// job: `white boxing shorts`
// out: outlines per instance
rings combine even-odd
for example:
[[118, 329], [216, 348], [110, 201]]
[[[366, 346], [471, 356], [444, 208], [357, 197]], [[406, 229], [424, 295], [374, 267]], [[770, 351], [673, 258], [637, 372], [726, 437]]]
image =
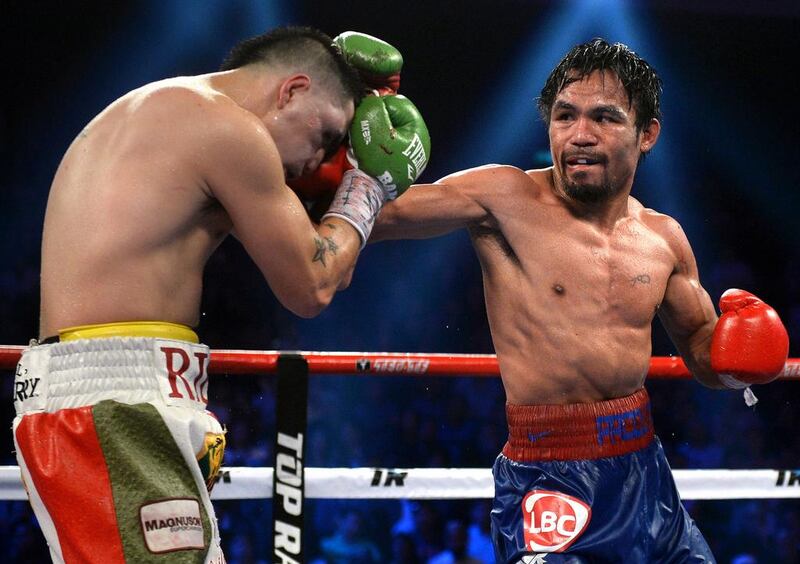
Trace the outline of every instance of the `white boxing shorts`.
[[113, 337], [81, 339], [29, 347], [22, 355], [15, 378], [13, 431], [17, 458], [31, 504], [47, 540], [54, 563], [224, 563], [218, 529], [209, 493], [221, 464], [225, 446], [224, 429], [207, 409], [209, 347], [181, 340], [146, 337]]

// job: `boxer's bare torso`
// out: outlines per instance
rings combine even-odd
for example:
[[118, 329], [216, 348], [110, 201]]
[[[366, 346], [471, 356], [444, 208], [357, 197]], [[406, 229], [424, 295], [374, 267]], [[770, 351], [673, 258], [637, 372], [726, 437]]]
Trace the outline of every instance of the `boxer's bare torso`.
[[[269, 255], [271, 242], [276, 254], [285, 245], [285, 255], [300, 254], [308, 265], [314, 252], [314, 230], [298, 200], [285, 185], [286, 164], [296, 168], [317, 166], [323, 152], [322, 140], [311, 137], [310, 149], [295, 162], [285, 163], [264, 123], [267, 109], [259, 110], [255, 100], [259, 94], [266, 99], [274, 84], [241, 71], [171, 79], [144, 86], [125, 95], [100, 113], [76, 138], [63, 158], [52, 184], [44, 226], [42, 256], [40, 338], [58, 334], [59, 330], [80, 325], [142, 320], [162, 320], [193, 326], [198, 323], [203, 269], [211, 253], [233, 229], [267, 277], [277, 295], [293, 291], [288, 273], [277, 272], [281, 265]], [[324, 107], [316, 123], [346, 131], [353, 111]], [[340, 254], [357, 255], [357, 237], [353, 237], [352, 250]], [[273, 227], [285, 223], [279, 234]], [[284, 264], [283, 271], [296, 266]]]
[[193, 325], [197, 322], [203, 267], [209, 255], [227, 234], [232, 222], [205, 185], [201, 164], [208, 155], [202, 154], [202, 124], [180, 118], [181, 106], [196, 106], [205, 97], [209, 101], [222, 97], [199, 79], [184, 79], [150, 85], [126, 95], [101, 113], [78, 135], [64, 157], [52, 184], [43, 234], [41, 336], [55, 335], [59, 329], [78, 325], [129, 320], [158, 319]]
[[469, 231], [482, 266], [487, 312], [509, 402], [522, 404], [582, 402], [628, 395], [641, 387], [647, 374], [651, 352], [651, 321], [661, 306], [669, 278], [684, 267], [673, 220], [642, 207], [635, 199], [629, 197], [627, 214], [606, 228], [574, 215], [550, 189], [550, 170], [524, 172], [508, 167], [496, 173], [507, 186], [486, 191], [492, 215]]
[[[636, 199], [627, 198], [625, 214], [610, 225], [600, 226], [596, 218], [579, 216], [552, 190], [551, 169], [526, 171], [506, 166], [488, 166], [446, 177], [442, 182], [450, 188], [470, 194], [486, 212], [483, 218], [467, 225], [482, 267], [487, 313], [509, 403], [522, 404], [574, 403], [607, 399], [629, 394], [641, 387], [648, 372], [651, 349], [651, 321], [664, 304], [669, 282], [678, 300], [694, 293], [699, 304], [705, 294], [695, 281], [694, 260], [679, 225], [670, 218], [643, 207]], [[436, 186], [417, 186], [384, 210], [373, 238], [429, 236], [452, 227], [447, 221], [430, 221], [438, 202]], [[412, 216], [422, 228], [414, 232]]]
[[645, 208], [630, 196], [639, 156], [653, 148], [661, 128], [656, 119], [637, 128], [635, 110], [616, 75], [595, 72], [564, 87], [555, 98], [548, 128], [554, 167], [526, 172], [511, 166], [485, 166], [449, 175], [433, 185], [418, 185], [384, 208], [371, 239], [432, 237], [460, 228], [468, 228], [482, 266], [487, 313], [508, 401], [517, 404], [557, 404], [590, 402], [625, 396], [641, 388], [648, 371], [651, 349], [651, 321], [658, 314], [694, 376], [711, 387], [721, 385], [710, 368], [708, 346], [717, 317], [709, 297], [700, 285], [693, 253], [682, 229], [673, 219]]
[[545, 403], [562, 403], [561, 397], [582, 401], [635, 392], [642, 385], [648, 369], [651, 349], [650, 324], [662, 301], [667, 281], [678, 266], [677, 250], [669, 240], [667, 221], [630, 198], [627, 215], [606, 229], [575, 217], [549, 189], [549, 171], [531, 171], [523, 176], [517, 171], [506, 171], [513, 196], [492, 201], [493, 218], [469, 230], [483, 268], [487, 311], [500, 361], [509, 397], [532, 401], [539, 396], [549, 398]]

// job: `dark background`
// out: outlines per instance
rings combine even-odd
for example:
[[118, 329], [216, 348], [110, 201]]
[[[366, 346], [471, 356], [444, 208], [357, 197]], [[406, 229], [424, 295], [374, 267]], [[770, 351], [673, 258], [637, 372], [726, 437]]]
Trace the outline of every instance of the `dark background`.
[[[401, 90], [424, 114], [432, 137], [432, 160], [421, 181], [431, 182], [453, 171], [494, 161], [528, 168], [547, 165], [547, 134], [535, 111], [535, 99], [548, 73], [571, 46], [597, 36], [628, 44], [656, 67], [664, 81], [662, 138], [640, 169], [633, 192], [645, 205], [672, 215], [683, 225], [698, 257], [701, 280], [715, 301], [727, 287], [749, 288], [777, 309], [789, 328], [793, 357], [800, 356], [800, 181], [798, 60], [800, 11], [795, 2], [601, 2], [597, 1], [297, 2], [163, 0], [130, 2], [3, 2], [3, 89], [0, 188], [0, 344], [23, 344], [37, 333], [39, 246], [48, 187], [62, 154], [84, 124], [115, 98], [146, 82], [170, 76], [213, 71], [236, 40], [285, 24], [312, 25], [332, 35], [351, 29], [376, 35], [399, 47], [405, 59]], [[465, 232], [434, 240], [370, 245], [361, 256], [352, 285], [316, 320], [299, 320], [280, 307], [238, 243], [226, 241], [207, 268], [200, 337], [214, 348], [468, 352], [493, 353], [485, 317], [479, 267]], [[504, 440], [503, 397], [498, 380], [411, 378], [367, 379], [342, 376], [312, 379], [310, 466], [489, 466]], [[649, 382], [656, 422], [673, 468], [797, 468], [800, 384], [789, 381], [755, 389], [761, 403], [748, 410], [737, 393], [713, 392], [691, 382]], [[359, 535], [373, 543], [384, 562], [396, 557], [405, 538], [422, 562], [446, 547], [445, 523], [458, 519], [476, 535], [485, 513], [473, 503], [326, 502], [310, 502], [309, 552], [335, 563], [324, 543], [362, 517]], [[759, 562], [797, 562], [800, 510], [797, 501], [724, 501], [687, 504], [722, 563], [748, 552]], [[270, 377], [220, 377], [213, 381], [211, 407], [230, 428], [227, 465], [270, 465], [275, 386]], [[269, 561], [269, 503], [217, 503], [226, 552], [231, 563]], [[42, 561], [44, 545], [25, 503], [0, 502], [0, 561]], [[653, 355], [675, 353], [656, 321]], [[0, 443], [0, 464], [15, 464], [9, 432]], [[10, 398], [12, 375], [3, 374], [0, 384]], [[8, 401], [2, 409], [9, 423], [14, 412]]]

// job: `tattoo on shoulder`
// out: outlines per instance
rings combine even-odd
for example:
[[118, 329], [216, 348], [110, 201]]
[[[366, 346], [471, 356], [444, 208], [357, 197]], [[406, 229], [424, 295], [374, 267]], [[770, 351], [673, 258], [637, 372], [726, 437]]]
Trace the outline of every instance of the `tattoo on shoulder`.
[[325, 238], [315, 237], [315, 251], [311, 262], [320, 262], [325, 267], [327, 267], [326, 261], [326, 257], [328, 253], [336, 255], [339, 248], [338, 246], [332, 237], [323, 237]]
[[631, 278], [630, 279], [631, 286], [636, 286], [637, 284], [641, 284], [645, 285], [651, 283], [651, 277], [647, 274], [640, 274], [636, 276]]

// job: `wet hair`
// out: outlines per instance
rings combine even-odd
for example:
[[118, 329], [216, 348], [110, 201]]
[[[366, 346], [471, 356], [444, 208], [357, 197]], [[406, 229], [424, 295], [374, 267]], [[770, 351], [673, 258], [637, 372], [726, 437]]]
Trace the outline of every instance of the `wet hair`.
[[323, 89], [339, 97], [341, 101], [353, 100], [356, 104], [360, 101], [364, 87], [356, 70], [347, 63], [340, 50], [329, 36], [311, 27], [289, 26], [278, 28], [263, 34], [243, 40], [233, 47], [220, 67], [221, 72], [251, 65], [261, 65], [281, 67], [291, 72], [301, 72], [307, 74], [321, 85]]
[[581, 80], [595, 71], [613, 71], [619, 78], [628, 96], [630, 106], [634, 106], [636, 113], [636, 127], [639, 132], [653, 119], [661, 119], [660, 102], [660, 94], [662, 90], [662, 82], [654, 69], [643, 59], [625, 45], [620, 43], [610, 44], [602, 38], [596, 38], [588, 42], [573, 47], [550, 74], [537, 101], [538, 108], [543, 120], [549, 127], [551, 110], [557, 95], [570, 84]]

